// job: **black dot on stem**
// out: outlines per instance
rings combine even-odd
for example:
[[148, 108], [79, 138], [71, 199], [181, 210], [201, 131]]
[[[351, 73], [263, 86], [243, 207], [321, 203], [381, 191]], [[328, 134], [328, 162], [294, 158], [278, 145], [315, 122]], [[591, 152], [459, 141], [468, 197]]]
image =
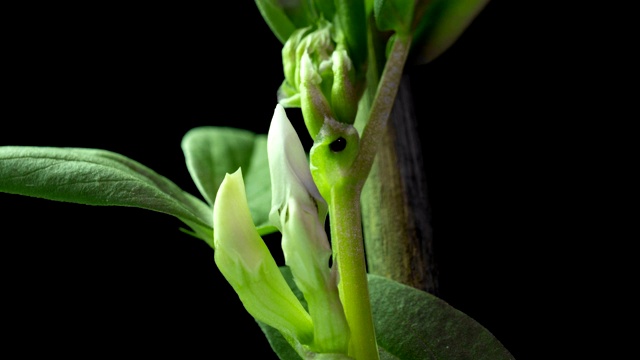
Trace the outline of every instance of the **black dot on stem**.
[[340, 137], [331, 143], [329, 145], [330, 150], [334, 152], [338, 152], [342, 151], [346, 148], [347, 142], [343, 137]]

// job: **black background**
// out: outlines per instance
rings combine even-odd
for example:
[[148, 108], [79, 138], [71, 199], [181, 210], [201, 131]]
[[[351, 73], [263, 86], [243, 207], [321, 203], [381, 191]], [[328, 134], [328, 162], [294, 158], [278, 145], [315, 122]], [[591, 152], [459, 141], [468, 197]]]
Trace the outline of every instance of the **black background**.
[[[4, 36], [3, 99], [0, 144], [100, 148], [121, 153], [155, 170], [192, 194], [199, 195], [187, 171], [180, 145], [181, 137], [191, 128], [208, 125], [241, 127], [266, 134], [276, 102], [276, 91], [283, 78], [279, 43], [264, 22], [252, 0], [215, 5], [122, 5], [21, 8], [13, 11]], [[548, 125], [540, 115], [541, 100], [529, 84], [538, 80], [536, 50], [545, 39], [532, 40], [521, 32], [522, 9], [508, 8], [509, 1], [492, 1], [448, 51], [430, 64], [410, 69], [433, 216], [434, 244], [442, 299], [477, 320], [496, 336], [519, 360], [531, 358], [547, 340], [534, 329], [553, 327], [540, 308], [553, 290], [549, 285], [551, 243], [544, 225], [554, 221], [539, 211], [548, 207], [545, 186], [554, 172], [552, 164], [542, 173], [538, 149], [553, 144], [554, 137], [538, 137]], [[218, 358], [224, 351], [276, 359], [263, 335], [218, 271], [208, 245], [177, 230], [183, 225], [173, 217], [140, 209], [92, 207], [0, 194], [3, 277], [3, 326], [10, 331], [10, 340], [26, 352], [37, 349], [68, 355], [88, 355], [97, 353], [146, 355], [181, 354], [180, 358]], [[278, 249], [277, 238], [268, 238], [273, 249]], [[294, 109], [289, 118], [302, 121]]]

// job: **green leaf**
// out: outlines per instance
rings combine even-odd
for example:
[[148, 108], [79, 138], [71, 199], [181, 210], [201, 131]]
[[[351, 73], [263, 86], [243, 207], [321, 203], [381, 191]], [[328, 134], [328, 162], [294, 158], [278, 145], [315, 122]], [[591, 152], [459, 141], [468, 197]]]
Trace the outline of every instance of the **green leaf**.
[[276, 37], [284, 44], [295, 29], [305, 27], [313, 23], [317, 20], [318, 15], [313, 4], [306, 0], [254, 0], [263, 18]]
[[411, 29], [412, 22], [414, 11], [414, 0], [374, 0], [374, 13], [377, 26], [379, 30], [386, 31], [392, 30], [403, 35], [407, 34]]
[[336, 24], [344, 36], [347, 46], [349, 55], [360, 77], [360, 72], [366, 61], [367, 55], [367, 33], [366, 8], [364, 0], [335, 0], [335, 20]]
[[269, 172], [267, 153], [267, 134], [256, 134], [246, 130], [228, 127], [203, 126], [195, 128], [188, 131], [183, 138], [181, 144], [188, 170], [201, 194], [209, 204], [213, 205], [219, 187], [227, 173], [234, 173], [238, 168], [242, 168], [252, 218], [260, 234], [264, 235], [277, 230], [268, 221], [268, 217], [271, 206], [271, 184]]
[[271, 347], [278, 357], [283, 360], [302, 360], [302, 359], [293, 348], [281, 333], [276, 329], [267, 325], [260, 321], [256, 321], [261, 329], [264, 333]]
[[[376, 334], [381, 360], [429, 360], [513, 360], [514, 358], [509, 352], [487, 329], [465, 314], [433, 295], [386, 278], [368, 274], [370, 296]], [[258, 322], [275, 353], [283, 360], [300, 360], [301, 358], [283, 336], [276, 330]], [[286, 267], [280, 267], [282, 273], [299, 300], [303, 295], [295, 286], [290, 269]]]
[[368, 275], [372, 309], [379, 348], [400, 359], [464, 360], [462, 359], [489, 360], [514, 359], [504, 346], [485, 328], [464, 313], [452, 307], [444, 301], [428, 293], [376, 275]]
[[280, 42], [284, 44], [291, 34], [296, 28], [294, 24], [289, 19], [287, 15], [284, 11], [281, 4], [276, 0], [255, 0], [257, 6], [262, 16], [266, 23]]
[[[138, 162], [116, 153], [98, 149], [16, 146], [1, 146], [0, 151], [0, 192], [29, 196], [51, 200], [90, 205], [136, 207], [173, 215], [192, 227], [201, 236], [205, 236], [212, 230], [212, 209], [202, 201], [181, 189], [174, 183]], [[212, 238], [204, 241], [212, 242]]]
[[485, 7], [489, 0], [435, 0], [431, 1], [422, 1], [419, 9], [416, 9], [416, 19], [417, 25], [414, 31], [414, 40], [412, 46], [412, 54], [415, 64], [424, 64], [429, 62], [438, 57], [455, 42], [481, 10]]

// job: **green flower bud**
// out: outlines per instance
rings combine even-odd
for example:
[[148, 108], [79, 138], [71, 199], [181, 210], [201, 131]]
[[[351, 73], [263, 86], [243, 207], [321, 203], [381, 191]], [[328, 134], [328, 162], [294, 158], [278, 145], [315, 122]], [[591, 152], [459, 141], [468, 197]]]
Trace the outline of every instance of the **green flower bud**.
[[278, 90], [278, 103], [286, 107], [300, 107], [308, 130], [310, 134], [314, 139], [328, 117], [349, 124], [354, 123], [359, 101], [362, 94], [363, 83], [356, 83], [356, 71], [346, 49], [344, 35], [329, 22], [321, 18], [315, 27], [310, 27], [297, 29], [286, 42], [282, 51], [283, 64], [285, 80]]
[[338, 121], [348, 124], [354, 124], [358, 107], [359, 95], [354, 85], [355, 77], [355, 71], [346, 50], [335, 50], [332, 55], [333, 64], [332, 71], [334, 77], [332, 82], [331, 95], [331, 99], [332, 109]]
[[314, 324], [314, 339], [310, 349], [318, 353], [348, 353], [349, 331], [337, 288], [336, 271], [332, 272], [329, 264], [331, 250], [324, 226], [328, 207], [318, 190], [310, 173], [308, 161], [301, 143], [282, 106], [277, 104], [268, 135], [268, 151], [272, 188], [272, 209], [270, 213], [270, 220], [282, 233], [282, 245], [286, 264], [290, 267], [294, 280], [306, 299], [309, 311]]
[[306, 35], [311, 31], [311, 27], [297, 29], [286, 42], [281, 52], [283, 61], [283, 67], [285, 78], [285, 83], [297, 92], [298, 91], [299, 77], [299, 64], [300, 58], [299, 51], [299, 47]]
[[286, 107], [300, 107], [299, 101], [295, 96], [299, 94], [301, 82], [301, 66], [302, 58], [305, 53], [309, 55], [316, 73], [321, 76], [315, 83], [327, 87], [326, 92], [328, 95], [331, 85], [333, 76], [331, 66], [331, 54], [334, 50], [335, 46], [332, 40], [331, 35], [332, 25], [328, 22], [323, 20], [318, 22], [318, 26], [312, 26], [296, 29], [291, 35], [283, 47], [282, 51], [283, 67], [285, 78], [284, 82], [278, 90], [278, 100], [280, 104]]
[[303, 344], [311, 342], [313, 338], [313, 324], [311, 318], [288, 285], [271, 254], [255, 228], [249, 211], [241, 169], [226, 175], [216, 195], [213, 210], [214, 238], [214, 260], [222, 274], [237, 293], [245, 308], [254, 318], [280, 331], [286, 336], [293, 337]]
[[309, 55], [306, 52], [301, 59], [301, 67], [300, 100], [303, 117], [307, 128], [312, 138], [315, 138], [323, 125], [326, 118], [334, 118], [329, 102], [322, 91], [320, 85], [322, 78], [313, 64]]
[[324, 222], [328, 211], [328, 207], [318, 190], [309, 171], [309, 162], [301, 142], [295, 130], [289, 120], [283, 107], [277, 103], [267, 137], [267, 149], [272, 188], [272, 207], [269, 220], [275, 225], [280, 223], [277, 212], [280, 207], [285, 205], [289, 197], [308, 198], [309, 204], [317, 214], [318, 221]]

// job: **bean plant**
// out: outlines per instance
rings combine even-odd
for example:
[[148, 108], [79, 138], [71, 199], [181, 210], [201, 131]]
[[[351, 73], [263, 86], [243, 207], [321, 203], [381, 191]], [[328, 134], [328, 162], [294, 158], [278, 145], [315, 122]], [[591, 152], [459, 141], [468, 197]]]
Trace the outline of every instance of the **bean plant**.
[[[184, 234], [202, 240], [212, 248], [216, 266], [237, 294], [237, 300], [255, 320], [275, 354], [282, 359], [513, 359], [508, 350], [482, 325], [416, 284], [397, 274], [378, 269], [408, 268], [396, 258], [379, 260], [384, 254], [365, 238], [378, 236], [362, 221], [378, 210], [366, 204], [371, 192], [364, 189], [382, 178], [370, 176], [387, 129], [406, 66], [427, 66], [455, 41], [488, 0], [367, 0], [303, 1], [255, 0], [255, 5], [281, 46], [283, 81], [276, 94], [269, 130], [266, 134], [216, 124], [194, 128], [184, 134], [181, 146], [188, 172], [200, 193], [197, 197], [143, 164], [118, 153], [102, 149], [11, 145], [0, 146], [0, 192], [85, 205], [136, 207], [172, 216], [182, 221]], [[285, 265], [279, 266], [262, 238], [271, 234], [280, 234]], [[300, 109], [307, 133], [299, 134], [289, 118], [287, 109]], [[312, 147], [303, 147], [302, 136], [312, 139]], [[402, 238], [391, 242], [392, 246], [402, 246]], [[377, 261], [388, 263], [372, 270]]]

